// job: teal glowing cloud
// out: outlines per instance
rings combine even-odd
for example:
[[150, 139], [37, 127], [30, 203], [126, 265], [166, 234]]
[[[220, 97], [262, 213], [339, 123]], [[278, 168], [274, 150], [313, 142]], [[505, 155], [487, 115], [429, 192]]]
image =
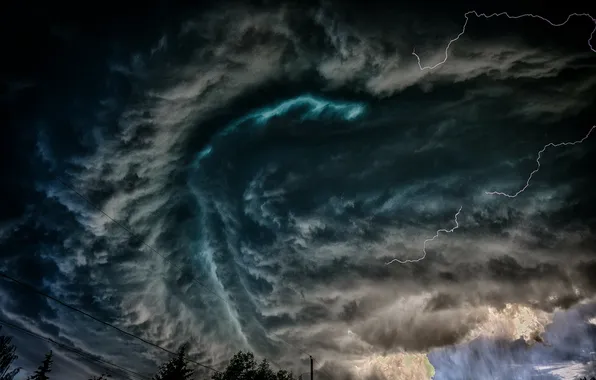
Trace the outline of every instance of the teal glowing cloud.
[[[314, 96], [309, 94], [305, 94], [276, 104], [272, 106], [262, 108], [250, 113], [228, 125], [225, 129], [215, 137], [225, 136], [231, 134], [247, 122], [252, 122], [252, 125], [261, 126], [266, 125], [272, 118], [283, 116], [287, 114], [291, 111], [297, 111], [301, 110], [299, 120], [303, 121], [310, 120], [339, 119], [345, 121], [353, 121], [363, 116], [366, 110], [366, 104], [359, 102], [350, 102], [336, 101]], [[209, 145], [196, 155], [198, 161], [210, 155], [213, 150], [213, 146]]]
[[348, 121], [356, 119], [364, 113], [365, 107], [363, 103], [349, 102], [336, 102], [326, 99], [309, 95], [304, 95], [280, 103], [272, 107], [269, 107], [258, 110], [246, 117], [248, 119], [254, 119], [259, 123], [265, 123], [270, 119], [274, 117], [283, 115], [294, 109], [302, 107], [308, 110], [303, 116], [303, 119], [315, 119], [322, 117], [323, 111], [328, 111], [332, 114]]
[[348, 121], [355, 120], [364, 114], [366, 108], [363, 103], [355, 102], [345, 102], [335, 101], [307, 94], [281, 102], [273, 106], [259, 109], [239, 119], [228, 126], [222, 133], [224, 135], [232, 132], [240, 125], [248, 121], [252, 121], [258, 125], [264, 125], [273, 118], [285, 115], [291, 111], [300, 109], [304, 110], [300, 119], [303, 120], [312, 120], [323, 119], [326, 117], [334, 117]]

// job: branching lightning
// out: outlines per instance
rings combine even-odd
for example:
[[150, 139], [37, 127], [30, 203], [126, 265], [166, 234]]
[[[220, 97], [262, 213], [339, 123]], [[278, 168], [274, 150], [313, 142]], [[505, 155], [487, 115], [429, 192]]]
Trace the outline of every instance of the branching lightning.
[[573, 17], [589, 17], [594, 23], [594, 28], [590, 34], [588, 41], [588, 45], [591, 51], [596, 53], [596, 49], [592, 45], [592, 40], [596, 31], [596, 18], [587, 13], [572, 13], [561, 23], [555, 23], [541, 16], [532, 14], [524, 14], [513, 16], [509, 15], [507, 12], [493, 13], [492, 14], [478, 13], [475, 11], [469, 11], [464, 14], [465, 20], [461, 32], [454, 38], [449, 41], [445, 49], [445, 58], [440, 62], [432, 66], [422, 66], [420, 57], [418, 55], [414, 50], [412, 54], [416, 57], [420, 70], [431, 70], [436, 68], [443, 64], [447, 61], [449, 48], [455, 42], [464, 34], [469, 20], [469, 16], [473, 15], [478, 18], [482, 17], [488, 19], [494, 17], [505, 16], [510, 19], [515, 19], [527, 17], [536, 18], [544, 21], [548, 23], [552, 26], [559, 27], [564, 25]]
[[425, 240], [423, 244], [423, 254], [420, 258], [411, 260], [405, 260], [393, 259], [385, 264], [388, 265], [393, 263], [396, 262], [403, 264], [408, 263], [418, 262], [424, 259], [427, 255], [426, 248], [427, 243], [434, 240], [438, 237], [441, 232], [448, 233], [453, 233], [458, 227], [459, 229], [458, 217], [461, 212], [463, 206], [461, 206], [457, 212], [454, 217], [455, 225], [451, 230], [443, 229], [439, 229], [433, 237]]
[[529, 187], [532, 177], [539, 171], [541, 167], [540, 160], [542, 155], [548, 147], [552, 147], [569, 146], [579, 144], [585, 141], [590, 135], [593, 130], [596, 129], [596, 125], [594, 125], [582, 139], [575, 141], [571, 142], [553, 143], [546, 144], [538, 153], [536, 160], [537, 165], [536, 169], [531, 172], [524, 186], [514, 194], [510, 194], [502, 192], [496, 191], [486, 191], [485, 194], [492, 195], [498, 195], [510, 198], [514, 198], [525, 191]]
[[[455, 42], [465, 33], [470, 15], [474, 15], [475, 17], [488, 19], [494, 17], [505, 16], [510, 19], [517, 19], [527, 17], [539, 19], [546, 22], [552, 26], [559, 27], [564, 25], [573, 17], [587, 17], [591, 19], [594, 25], [587, 42], [591, 51], [596, 53], [596, 49], [592, 46], [592, 40], [596, 31], [596, 18], [587, 13], [571, 13], [562, 23], [555, 23], [541, 16], [533, 14], [524, 14], [512, 16], [507, 12], [502, 12], [489, 14], [473, 11], [469, 11], [464, 14], [465, 20], [461, 32], [454, 38], [449, 41], [445, 49], [445, 58], [441, 61], [431, 66], [422, 66], [420, 56], [413, 50], [412, 55], [416, 57], [418, 65], [421, 71], [434, 69], [440, 66], [446, 62], [449, 56], [449, 47]], [[485, 193], [489, 195], [499, 195], [511, 198], [515, 198], [529, 187], [532, 177], [540, 170], [540, 159], [542, 154], [549, 147], [556, 147], [574, 145], [579, 144], [585, 141], [596, 127], [595, 124], [582, 139], [574, 142], [550, 143], [544, 146], [539, 152], [536, 160], [537, 164], [537, 168], [531, 172], [524, 187], [514, 194], [510, 194], [494, 191]], [[404, 264], [421, 261], [426, 257], [426, 244], [438, 237], [440, 232], [450, 233], [459, 227], [457, 218], [461, 211], [462, 206], [455, 215], [455, 227], [449, 230], [443, 229], [438, 230], [433, 237], [424, 241], [423, 248], [423, 254], [420, 258], [413, 260], [404, 260], [394, 259], [386, 263], [386, 265], [396, 262]]]

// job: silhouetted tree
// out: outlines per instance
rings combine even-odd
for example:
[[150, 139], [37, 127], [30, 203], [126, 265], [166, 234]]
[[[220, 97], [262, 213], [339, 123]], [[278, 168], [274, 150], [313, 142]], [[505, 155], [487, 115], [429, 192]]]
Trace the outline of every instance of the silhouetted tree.
[[[12, 343], [12, 338], [7, 336], [0, 336], [0, 380], [12, 380], [19, 372], [21, 368], [10, 369], [13, 363], [18, 357], [15, 353], [16, 347]], [[0, 325], [0, 330], [2, 327]]]
[[34, 373], [34, 374], [28, 377], [28, 380], [49, 380], [48, 374], [51, 372], [51, 368], [53, 363], [53, 358], [52, 360], [53, 354], [51, 350], [45, 355], [45, 358], [42, 363]]
[[186, 345], [183, 345], [178, 351], [177, 355], [169, 361], [160, 366], [157, 374], [153, 376], [153, 380], [185, 380], [190, 379], [194, 372], [192, 369], [188, 368], [187, 363], [185, 359], [185, 354], [187, 347]]
[[223, 372], [212, 374], [212, 380], [296, 380], [292, 373], [284, 370], [280, 370], [276, 373], [271, 369], [269, 364], [265, 358], [261, 363], [257, 363], [252, 353], [241, 351], [235, 354], [226, 368]]

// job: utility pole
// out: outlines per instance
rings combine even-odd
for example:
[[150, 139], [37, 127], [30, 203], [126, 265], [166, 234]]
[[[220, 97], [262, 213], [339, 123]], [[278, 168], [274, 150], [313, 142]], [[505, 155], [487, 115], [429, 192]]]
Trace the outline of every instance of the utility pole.
[[313, 380], [314, 380], [314, 367], [313, 365], [314, 361], [313, 357], [309, 355], [310, 359], [310, 379]]

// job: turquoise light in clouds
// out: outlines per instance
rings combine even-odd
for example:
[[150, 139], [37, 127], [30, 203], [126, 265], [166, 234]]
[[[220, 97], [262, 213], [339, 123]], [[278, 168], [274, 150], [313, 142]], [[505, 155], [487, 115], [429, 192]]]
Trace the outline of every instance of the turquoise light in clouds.
[[[251, 121], [255, 124], [261, 126], [266, 124], [273, 118], [282, 116], [293, 110], [304, 109], [300, 120], [315, 120], [329, 118], [338, 118], [345, 121], [353, 121], [364, 115], [366, 108], [366, 104], [359, 102], [350, 102], [336, 101], [314, 96], [309, 94], [305, 94], [276, 104], [272, 106], [259, 109], [235, 121], [229, 125], [215, 137], [230, 135], [242, 124]], [[197, 162], [213, 153], [212, 145], [209, 145], [197, 154]]]
[[306, 109], [300, 120], [315, 120], [325, 117], [326, 115], [338, 117], [343, 120], [350, 121], [356, 119], [364, 114], [366, 107], [364, 103], [356, 102], [345, 102], [335, 101], [307, 94], [295, 98], [284, 101], [273, 106], [259, 109], [243, 117], [229, 125], [222, 133], [225, 135], [230, 133], [241, 124], [247, 121], [253, 121], [259, 125], [265, 125], [271, 118], [282, 116], [293, 110], [301, 108]]
[[331, 111], [337, 116], [349, 121], [358, 117], [364, 112], [365, 108], [364, 104], [352, 102], [335, 102], [327, 99], [315, 97], [311, 95], [305, 95], [285, 101], [275, 106], [258, 110], [247, 117], [254, 118], [260, 123], [264, 123], [276, 116], [280, 116], [288, 112], [293, 109], [300, 107], [307, 107], [310, 109], [304, 114], [303, 119], [315, 119], [321, 116], [324, 110]]

